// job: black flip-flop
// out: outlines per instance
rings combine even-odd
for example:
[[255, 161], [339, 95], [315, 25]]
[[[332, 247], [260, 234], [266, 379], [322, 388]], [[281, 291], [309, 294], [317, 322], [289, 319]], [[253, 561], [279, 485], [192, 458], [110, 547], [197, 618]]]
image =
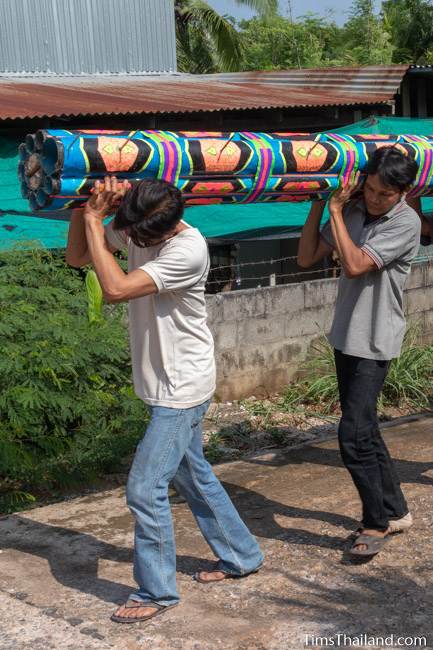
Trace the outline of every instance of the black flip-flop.
[[[373, 556], [380, 552], [387, 541], [388, 536], [382, 537], [362, 533], [356, 537], [350, 549], [349, 554], [355, 557], [368, 557]], [[366, 545], [366, 549], [362, 549], [356, 548], [362, 545]]]
[[118, 616], [112, 614], [110, 618], [113, 622], [120, 623], [135, 623], [148, 621], [158, 615], [163, 613], [168, 610], [176, 606], [177, 604], [166, 606], [159, 605], [158, 603], [152, 602], [146, 602], [129, 599], [123, 606], [127, 609], [135, 609], [139, 608], [148, 607], [154, 608], [157, 610], [149, 615], [136, 617]]

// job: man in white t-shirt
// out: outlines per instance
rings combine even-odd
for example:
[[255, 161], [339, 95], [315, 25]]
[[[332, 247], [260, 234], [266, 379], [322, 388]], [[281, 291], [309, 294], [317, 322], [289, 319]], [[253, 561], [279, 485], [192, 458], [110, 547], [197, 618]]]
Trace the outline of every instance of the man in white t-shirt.
[[[129, 324], [135, 393], [150, 407], [151, 417], [143, 439], [138, 446], [128, 479], [127, 502], [136, 520], [135, 535], [134, 577], [139, 587], [111, 618], [116, 622], [129, 623], [147, 620], [177, 604], [179, 599], [176, 589], [176, 556], [172, 520], [168, 497], [168, 485], [171, 480], [187, 501], [205, 538], [218, 560], [213, 571], [199, 571], [195, 577], [199, 582], [214, 583], [228, 578], [245, 576], [258, 570], [264, 558], [257, 542], [243, 522], [203, 454], [202, 441], [202, 422], [215, 388], [215, 371], [212, 335], [208, 327], [204, 291], [210, 264], [206, 242], [199, 232], [182, 221], [183, 203], [180, 191], [165, 181], [146, 179], [130, 190], [127, 181], [121, 184], [113, 177], [106, 177], [103, 184], [97, 180], [92, 196], [83, 210], [74, 211], [71, 218], [66, 256], [68, 264], [78, 267], [92, 263], [98, 276], [106, 300], [110, 302], [129, 301]], [[120, 249], [128, 249], [128, 273], [124, 273], [112, 253]], [[103, 219], [115, 211], [117, 205], [117, 212], [112, 222], [104, 228]]]

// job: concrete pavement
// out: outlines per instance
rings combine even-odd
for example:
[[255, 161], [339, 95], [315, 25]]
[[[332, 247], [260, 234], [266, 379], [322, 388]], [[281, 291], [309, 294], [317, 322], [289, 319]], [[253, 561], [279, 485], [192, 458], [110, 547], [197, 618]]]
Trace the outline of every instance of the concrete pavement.
[[217, 466], [217, 471], [241, 513], [261, 543], [267, 559], [261, 572], [245, 579], [212, 586], [199, 585], [190, 579], [193, 573], [213, 559], [185, 503], [173, 506], [177, 540], [179, 589], [182, 597], [181, 605], [149, 624], [117, 625], [108, 619], [116, 604], [126, 598], [133, 585], [131, 564], [133, 536], [132, 518], [125, 506], [123, 487], [0, 518], [0, 650], [38, 650], [92, 648], [196, 650], [220, 649], [294, 650], [305, 646], [306, 635], [328, 637], [341, 633], [356, 639], [363, 635], [382, 636], [428, 636], [427, 647], [432, 647], [433, 575], [432, 511], [433, 495], [433, 419], [428, 417], [384, 429], [384, 435], [395, 458], [416, 524], [408, 533], [394, 536], [380, 555], [366, 564], [354, 564], [346, 559], [347, 537], [356, 526], [360, 503], [346, 471], [341, 465], [335, 439], [283, 452], [260, 454], [240, 461]]

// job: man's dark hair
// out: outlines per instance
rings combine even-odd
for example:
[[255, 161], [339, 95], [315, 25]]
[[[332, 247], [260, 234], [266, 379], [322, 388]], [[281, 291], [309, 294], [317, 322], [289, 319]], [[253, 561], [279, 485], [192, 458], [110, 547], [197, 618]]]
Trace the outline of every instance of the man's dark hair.
[[114, 230], [126, 230], [134, 243], [140, 247], [144, 247], [148, 241], [158, 240], [175, 228], [183, 215], [184, 203], [180, 190], [164, 180], [152, 179], [147, 179], [140, 182], [126, 193], [116, 213], [113, 224]]
[[418, 165], [416, 161], [408, 155], [406, 155], [394, 146], [388, 146], [377, 149], [369, 160], [367, 171], [368, 175], [378, 175], [383, 185], [397, 188], [402, 192], [412, 185], [416, 177], [418, 170]]

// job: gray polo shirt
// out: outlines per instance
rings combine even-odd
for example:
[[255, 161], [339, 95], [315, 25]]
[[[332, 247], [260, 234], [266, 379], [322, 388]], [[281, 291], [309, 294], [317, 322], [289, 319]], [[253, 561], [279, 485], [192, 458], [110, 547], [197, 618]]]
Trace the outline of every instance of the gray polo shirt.
[[[329, 338], [330, 345], [348, 355], [377, 360], [389, 360], [399, 356], [406, 326], [403, 307], [403, 289], [410, 270], [410, 266], [419, 248], [421, 223], [417, 213], [402, 200], [382, 218], [368, 221], [364, 200], [360, 198], [349, 202], [344, 210], [344, 220], [352, 241], [358, 246], [375, 262], [377, 269], [351, 279], [346, 276], [342, 270], [339, 285], [334, 318]], [[328, 222], [322, 231], [322, 236], [329, 245], [335, 247], [330, 223]]]

